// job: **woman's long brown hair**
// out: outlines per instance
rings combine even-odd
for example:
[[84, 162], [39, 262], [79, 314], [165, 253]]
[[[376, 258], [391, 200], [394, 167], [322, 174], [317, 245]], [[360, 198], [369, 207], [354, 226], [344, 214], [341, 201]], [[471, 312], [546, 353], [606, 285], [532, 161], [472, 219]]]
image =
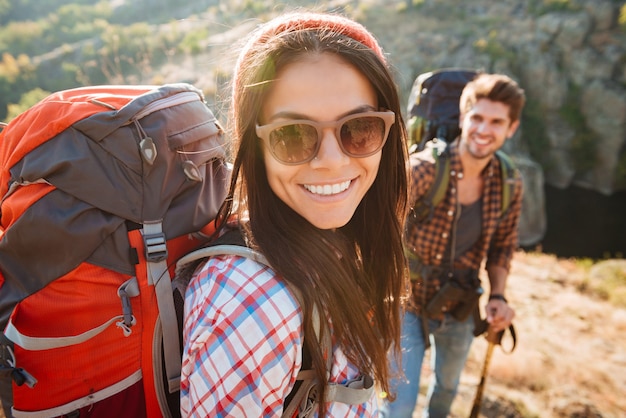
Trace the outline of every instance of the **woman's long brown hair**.
[[[257, 37], [257, 41], [241, 56], [236, 69], [231, 114], [234, 125], [234, 140], [235, 158], [229, 198], [221, 209], [220, 220], [228, 219], [235, 212], [248, 214], [250, 220], [246, 227], [247, 239], [265, 255], [276, 272], [300, 290], [304, 300], [304, 339], [320, 382], [328, 382], [323, 354], [315, 336], [311, 319], [311, 308], [314, 303], [329, 321], [335, 343], [340, 345], [350, 361], [363, 373], [373, 376], [381, 389], [387, 391], [389, 378], [388, 353], [390, 347], [399, 347], [401, 315], [401, 301], [407, 290], [405, 260], [402, 245], [403, 222], [407, 206], [407, 166], [406, 135], [396, 88], [387, 63], [380, 58], [381, 53], [346, 35], [344, 30], [321, 26], [301, 30], [283, 31], [276, 36]], [[370, 81], [377, 94], [379, 107], [395, 111], [396, 118], [384, 147], [377, 177], [347, 225], [335, 230], [319, 230], [290, 208], [275, 195], [268, 184], [261, 141], [257, 138], [254, 129], [267, 91], [279, 70], [305, 54], [336, 53], [364, 74]], [[325, 402], [320, 402], [320, 417], [326, 412]], [[327, 388], [325, 384], [321, 394], [323, 400]]]

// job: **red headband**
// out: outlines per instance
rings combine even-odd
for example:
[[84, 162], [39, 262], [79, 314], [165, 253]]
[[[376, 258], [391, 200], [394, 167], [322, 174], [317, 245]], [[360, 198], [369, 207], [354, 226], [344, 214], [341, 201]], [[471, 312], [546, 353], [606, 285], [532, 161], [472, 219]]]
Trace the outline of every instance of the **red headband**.
[[383, 51], [374, 37], [364, 26], [348, 18], [333, 14], [327, 14], [308, 12], [303, 12], [299, 13], [290, 13], [277, 17], [263, 25], [256, 36], [249, 41], [245, 49], [248, 50], [256, 44], [269, 38], [286, 32], [290, 32], [308, 29], [327, 28], [335, 31], [353, 39], [373, 50], [384, 64], [386, 61]]
[[[271, 38], [287, 33], [300, 31], [308, 29], [328, 29], [344, 35], [360, 43], [374, 52], [384, 65], [386, 60], [382, 49], [371, 33], [360, 24], [350, 19], [338, 15], [308, 12], [300, 12], [281, 15], [260, 26], [247, 42], [240, 54], [234, 69], [232, 84], [234, 93], [238, 88], [239, 82], [238, 78], [241, 65], [254, 50], [265, 43]], [[237, 108], [237, 94], [234, 94], [232, 106]]]

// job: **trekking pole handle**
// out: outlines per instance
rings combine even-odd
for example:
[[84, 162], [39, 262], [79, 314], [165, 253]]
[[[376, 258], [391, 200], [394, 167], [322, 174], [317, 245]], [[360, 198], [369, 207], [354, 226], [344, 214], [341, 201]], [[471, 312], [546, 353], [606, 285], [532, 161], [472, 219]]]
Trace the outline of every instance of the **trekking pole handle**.
[[490, 325], [487, 330], [487, 333], [486, 338], [489, 343], [492, 343], [496, 345], [500, 345], [501, 344], [501, 340], [504, 333], [504, 330], [498, 331], [499, 332], [494, 331], [492, 327]]

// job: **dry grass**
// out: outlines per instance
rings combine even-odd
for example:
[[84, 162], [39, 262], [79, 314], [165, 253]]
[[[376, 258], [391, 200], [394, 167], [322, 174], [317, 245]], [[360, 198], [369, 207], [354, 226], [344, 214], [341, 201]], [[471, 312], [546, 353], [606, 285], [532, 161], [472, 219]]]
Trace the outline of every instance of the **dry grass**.
[[[612, 418], [623, 417], [626, 410], [626, 345], [626, 310], [591, 292], [580, 286], [587, 279], [589, 272], [608, 262], [612, 271], [626, 269], [626, 260], [613, 260], [586, 267], [576, 260], [561, 260], [549, 255], [518, 252], [515, 257], [509, 281], [508, 296], [517, 313], [514, 323], [518, 334], [517, 347], [511, 355], [497, 348], [492, 357], [483, 400], [484, 417], [597, 417]], [[468, 416], [478, 382], [487, 345], [481, 336], [474, 343], [461, 383], [460, 392], [453, 406], [453, 417]], [[505, 339], [502, 344], [508, 349], [510, 341]], [[624, 284], [613, 288], [623, 290]]]

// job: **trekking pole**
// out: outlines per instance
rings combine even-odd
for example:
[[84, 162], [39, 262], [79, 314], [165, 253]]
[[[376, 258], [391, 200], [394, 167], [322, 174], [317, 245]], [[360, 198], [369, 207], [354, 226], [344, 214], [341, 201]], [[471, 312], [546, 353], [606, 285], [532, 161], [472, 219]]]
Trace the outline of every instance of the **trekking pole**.
[[477, 418], [480, 411], [484, 387], [485, 385], [488, 367], [490, 362], [493, 350], [496, 345], [500, 344], [501, 339], [504, 331], [494, 332], [491, 327], [489, 327], [486, 338], [488, 342], [488, 346], [485, 359], [482, 370], [480, 382], [478, 386], [469, 418]]

